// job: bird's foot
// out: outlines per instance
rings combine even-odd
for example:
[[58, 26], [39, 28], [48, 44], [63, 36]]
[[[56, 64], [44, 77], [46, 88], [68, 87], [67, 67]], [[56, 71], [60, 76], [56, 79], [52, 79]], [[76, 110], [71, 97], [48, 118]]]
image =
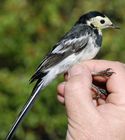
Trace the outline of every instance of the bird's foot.
[[[103, 98], [103, 99], [107, 97], [109, 93], [108, 93], [106, 89], [102, 88], [99, 87], [93, 84], [92, 85], [92, 90], [96, 93], [94, 97], [94, 99]], [[98, 76], [105, 77], [109, 77], [116, 72], [112, 72], [114, 71], [110, 68], [106, 68], [108, 69], [97, 72], [93, 72], [92, 75], [94, 77]]]
[[96, 93], [93, 97], [93, 99], [97, 99], [96, 100], [100, 98], [105, 99], [108, 94], [106, 90], [97, 86], [93, 84], [92, 85], [92, 90]]
[[106, 70], [103, 70], [99, 72], [94, 72], [93, 71], [92, 76], [96, 76], [109, 77], [114, 73], [116, 72], [113, 72], [111, 68], [107, 68]]

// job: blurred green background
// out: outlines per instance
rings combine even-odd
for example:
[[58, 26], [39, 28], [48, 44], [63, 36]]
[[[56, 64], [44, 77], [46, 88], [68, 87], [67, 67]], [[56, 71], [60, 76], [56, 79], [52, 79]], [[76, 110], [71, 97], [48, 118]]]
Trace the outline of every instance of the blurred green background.
[[[29, 85], [29, 80], [38, 65], [42, 59], [45, 55], [65, 32], [68, 31], [78, 18], [81, 15], [87, 12], [92, 10], [96, 10], [101, 11], [105, 13], [116, 23], [121, 27], [121, 30], [108, 30], [103, 32], [103, 47], [101, 51], [98, 56], [98, 58], [112, 60], [117, 60], [125, 62], [125, 44], [124, 46], [125, 38], [125, 0], [115, 0], [111, 1], [107, 0], [104, 1], [96, 0], [32, 0], [0, 0], [0, 140], [3, 140], [8, 131], [16, 117], [17, 116], [29, 95], [34, 85]], [[65, 111], [63, 106], [58, 103], [56, 97], [56, 87], [59, 82], [63, 80], [61, 76], [51, 84], [45, 89], [40, 97], [35, 104], [32, 109], [23, 122], [16, 133], [14, 140], [64, 140], [66, 135], [67, 123]]]

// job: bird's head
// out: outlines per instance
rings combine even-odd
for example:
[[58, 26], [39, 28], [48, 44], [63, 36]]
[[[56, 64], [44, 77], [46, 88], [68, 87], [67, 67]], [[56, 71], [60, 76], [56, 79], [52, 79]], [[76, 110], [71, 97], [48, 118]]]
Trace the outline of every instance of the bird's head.
[[78, 19], [77, 23], [81, 23], [86, 24], [94, 28], [100, 29], [101, 30], [107, 28], [117, 28], [119, 27], [115, 26], [107, 16], [97, 11], [93, 11], [91, 12], [84, 14], [86, 15], [81, 16], [79, 20]]

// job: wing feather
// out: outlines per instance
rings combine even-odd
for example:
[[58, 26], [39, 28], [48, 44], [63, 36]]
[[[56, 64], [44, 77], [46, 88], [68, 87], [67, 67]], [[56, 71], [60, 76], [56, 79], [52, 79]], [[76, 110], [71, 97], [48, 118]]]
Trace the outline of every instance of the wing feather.
[[[66, 34], [65, 34], [63, 38], [61, 38], [59, 42], [54, 46], [52, 50], [45, 58], [41, 63], [37, 69], [34, 75], [32, 76], [31, 81], [32, 82], [36, 80], [45, 76], [45, 73], [47, 73], [47, 69], [48, 69], [59, 63], [63, 60], [68, 56], [74, 53], [78, 53], [83, 49], [84, 49], [88, 42], [89, 38], [91, 35], [92, 28], [86, 25], [84, 25], [80, 24], [75, 26]], [[38, 74], [40, 77], [38, 79]]]

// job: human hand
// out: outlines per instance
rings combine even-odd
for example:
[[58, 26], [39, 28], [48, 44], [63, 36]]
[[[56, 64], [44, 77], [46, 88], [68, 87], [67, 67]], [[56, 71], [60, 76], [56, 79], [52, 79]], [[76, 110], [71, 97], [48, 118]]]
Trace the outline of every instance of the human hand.
[[[106, 140], [125, 140], [125, 84], [125, 65], [121, 63], [117, 62], [108, 61], [100, 60], [89, 60], [91, 61], [82, 62], [82, 63], [75, 66], [70, 70], [69, 69], [67, 80], [59, 85], [58, 88], [58, 93], [57, 97], [60, 102], [65, 104], [65, 106], [68, 118], [68, 121], [67, 140]], [[92, 97], [93, 93], [91, 89], [92, 82], [92, 78], [91, 74], [94, 70], [96, 72], [107, 69], [108, 68], [112, 68], [112, 70], [116, 73], [111, 76], [109, 79], [105, 78], [97, 77], [93, 80], [101, 82], [106, 82], [106, 87], [109, 93], [110, 93], [106, 99], [99, 99], [98, 101], [98, 105], [97, 103]]]

